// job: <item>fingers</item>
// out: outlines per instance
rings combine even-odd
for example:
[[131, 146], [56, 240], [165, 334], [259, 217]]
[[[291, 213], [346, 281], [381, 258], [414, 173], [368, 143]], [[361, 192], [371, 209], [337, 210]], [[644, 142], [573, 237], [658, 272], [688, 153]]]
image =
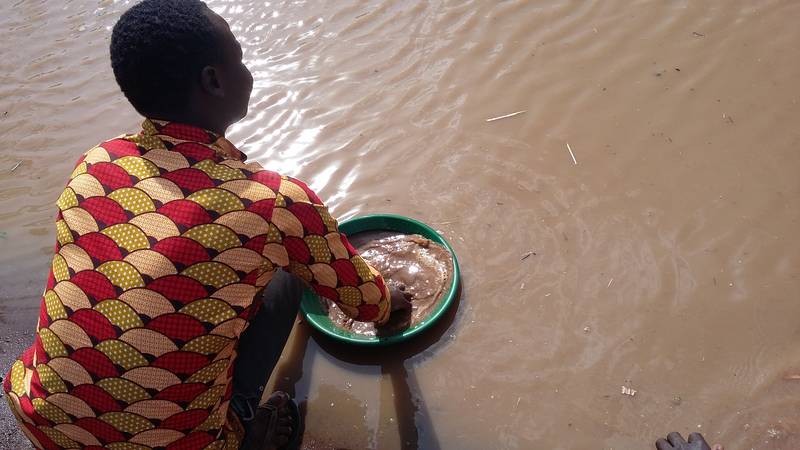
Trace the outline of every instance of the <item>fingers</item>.
[[666, 439], [661, 438], [656, 441], [656, 449], [659, 450], [675, 450], [675, 446], [674, 448]]
[[694, 432], [688, 436], [688, 443], [693, 443], [696, 441], [700, 441], [702, 442], [706, 440], [704, 438], [700, 433]]
[[[704, 437], [699, 433], [691, 433], [688, 437], [688, 444], [679, 432], [673, 432], [668, 434], [667, 439], [659, 439], [656, 443], [657, 450], [677, 450], [685, 448], [690, 444], [700, 444], [700, 447], [693, 446], [691, 447], [707, 450], [711, 450]], [[722, 445], [717, 444], [713, 448], [713, 450], [724, 450]]]
[[679, 447], [686, 444], [686, 442], [680, 433], [676, 432], [673, 432], [668, 434], [667, 439], [671, 445], [675, 447]]
[[709, 445], [704, 438], [700, 433], [695, 432], [688, 435], [688, 442], [691, 444], [697, 444], [692, 447], [701, 450], [711, 450]]

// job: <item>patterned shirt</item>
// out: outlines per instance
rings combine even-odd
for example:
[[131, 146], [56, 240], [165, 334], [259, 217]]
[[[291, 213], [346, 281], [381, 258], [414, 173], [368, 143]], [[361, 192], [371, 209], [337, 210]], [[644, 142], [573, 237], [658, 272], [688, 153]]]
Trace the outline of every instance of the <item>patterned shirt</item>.
[[245, 156], [223, 137], [192, 126], [146, 119], [141, 133], [112, 139], [83, 154], [58, 202], [57, 242], [48, 283], [43, 296], [34, 344], [14, 363], [4, 381], [6, 396], [21, 428], [38, 449], [76, 448], [125, 450], [238, 448], [241, 427], [228, 409], [238, 339], [261, 303], [253, 301], [280, 267], [306, 280], [317, 293], [338, 303], [341, 309], [358, 320], [383, 323], [389, 316], [389, 294], [381, 275], [364, 261], [337, 228], [337, 224], [319, 198], [304, 183], [243, 161]]

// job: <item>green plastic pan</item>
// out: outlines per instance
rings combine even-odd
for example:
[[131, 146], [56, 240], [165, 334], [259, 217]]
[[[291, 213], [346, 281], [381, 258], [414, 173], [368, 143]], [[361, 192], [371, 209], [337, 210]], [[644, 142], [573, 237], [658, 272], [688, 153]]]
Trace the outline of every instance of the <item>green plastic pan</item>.
[[301, 310], [305, 318], [311, 326], [332, 339], [356, 345], [377, 346], [394, 344], [405, 341], [423, 332], [434, 324], [440, 318], [456, 299], [460, 277], [460, 271], [456, 256], [450, 244], [434, 229], [419, 221], [399, 215], [385, 214], [378, 214], [353, 218], [343, 222], [339, 225], [339, 229], [348, 236], [367, 231], [391, 231], [408, 234], [418, 234], [432, 241], [442, 245], [449, 251], [453, 261], [453, 273], [452, 282], [443, 299], [427, 319], [399, 334], [383, 337], [367, 337], [348, 332], [337, 327], [332, 323], [323, 307], [318, 295], [310, 289], [305, 290], [301, 303]]

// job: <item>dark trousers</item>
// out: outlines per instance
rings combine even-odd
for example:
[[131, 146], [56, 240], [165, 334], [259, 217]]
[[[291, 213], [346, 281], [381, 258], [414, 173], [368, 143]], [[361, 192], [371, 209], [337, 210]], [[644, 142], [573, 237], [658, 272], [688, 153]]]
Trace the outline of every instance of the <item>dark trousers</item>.
[[269, 378], [282, 352], [294, 324], [305, 285], [301, 279], [282, 270], [278, 270], [264, 291], [261, 299], [263, 305], [248, 327], [241, 335], [238, 347], [238, 356], [234, 366], [233, 383], [233, 392], [230, 405], [240, 418], [246, 430], [248, 429]]

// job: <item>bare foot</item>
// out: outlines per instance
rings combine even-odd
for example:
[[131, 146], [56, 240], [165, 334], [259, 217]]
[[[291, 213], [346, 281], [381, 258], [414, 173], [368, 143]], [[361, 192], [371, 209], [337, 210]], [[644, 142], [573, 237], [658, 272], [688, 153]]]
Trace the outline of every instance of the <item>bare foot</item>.
[[278, 391], [273, 393], [265, 403], [277, 409], [278, 416], [276, 425], [272, 435], [267, 434], [265, 438], [265, 443], [276, 449], [285, 446], [289, 441], [294, 430], [294, 423], [289, 405], [291, 400], [285, 392]]
[[270, 450], [279, 449], [287, 445], [299, 425], [294, 423], [294, 406], [288, 394], [284, 392], [277, 391], [256, 409], [255, 417], [250, 421], [244, 441], [240, 447], [241, 450]]

